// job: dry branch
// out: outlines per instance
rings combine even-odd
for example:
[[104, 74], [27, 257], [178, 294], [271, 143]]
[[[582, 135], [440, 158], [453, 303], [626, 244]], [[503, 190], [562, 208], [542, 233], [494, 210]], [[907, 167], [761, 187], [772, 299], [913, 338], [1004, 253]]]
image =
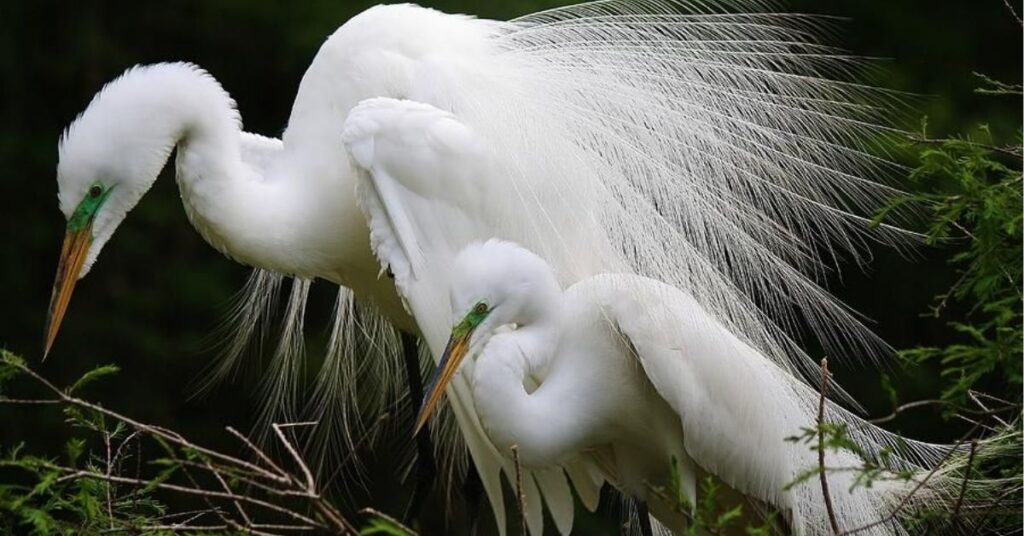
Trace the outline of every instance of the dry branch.
[[[117, 433], [98, 425], [94, 430], [101, 435], [105, 450], [104, 467], [96, 469], [82, 469], [47, 461], [40, 462], [40, 467], [59, 472], [58, 483], [70, 480], [89, 479], [106, 482], [106, 511], [110, 524], [104, 533], [137, 532], [142, 529], [182, 532], [229, 530], [259, 535], [270, 535], [272, 531], [323, 531], [343, 535], [356, 535], [357, 531], [334, 506], [323, 498], [308, 466], [282, 430], [294, 426], [304, 426], [310, 423], [275, 423], [271, 427], [302, 473], [298, 475], [286, 471], [263, 450], [232, 428], [226, 430], [257, 456], [255, 463], [244, 460], [197, 445], [176, 432], [154, 425], [143, 423], [111, 410], [71, 395], [69, 391], [59, 388], [21, 363], [6, 362], [33, 379], [50, 391], [57, 398], [36, 400], [0, 398], [0, 403], [19, 404], [57, 404], [89, 411], [103, 419], [110, 419], [133, 430], [118, 446], [114, 444]], [[114, 508], [116, 489], [112, 484], [123, 484], [136, 490], [155, 489], [202, 498], [209, 508], [192, 512], [190, 517], [177, 522], [169, 521], [173, 516], [164, 516], [165, 521], [156, 520], [150, 527], [115, 528]], [[137, 474], [135, 479], [114, 473], [126, 445], [132, 441], [138, 442], [142, 436], [159, 444], [166, 454], [170, 465], [180, 470], [188, 481], [182, 485], [158, 479], [146, 479]], [[228, 482], [242, 482], [270, 495], [297, 498], [318, 515], [320, 521], [294, 508], [235, 491]], [[256, 515], [246, 510], [247, 506], [264, 513], [272, 513], [289, 519], [291, 524], [259, 523]], [[205, 475], [215, 480], [217, 490], [203, 485], [198, 475]], [[230, 514], [217, 506], [214, 501], [231, 504], [238, 514]], [[207, 513], [219, 518], [219, 523], [197, 523]]]
[[521, 519], [520, 528], [520, 532], [521, 536], [527, 536], [526, 519], [526, 503], [523, 482], [521, 467], [519, 458], [518, 445], [512, 445], [511, 449], [514, 467], [517, 504]]
[[829, 489], [825, 460], [825, 432], [824, 428], [826, 403], [829, 381], [829, 374], [827, 364], [827, 358], [823, 358], [820, 363], [821, 371], [821, 384], [817, 419], [818, 437], [818, 444], [817, 449], [818, 453], [819, 475], [823, 496], [829, 520], [833, 534], [841, 534]]

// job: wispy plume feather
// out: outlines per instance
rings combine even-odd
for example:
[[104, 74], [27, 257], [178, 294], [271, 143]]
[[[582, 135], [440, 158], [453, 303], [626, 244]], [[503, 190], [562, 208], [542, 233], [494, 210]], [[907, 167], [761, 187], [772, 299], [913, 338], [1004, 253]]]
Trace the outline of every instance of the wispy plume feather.
[[[498, 79], [486, 93], [467, 83], [458, 116], [494, 142], [522, 205], [496, 225], [512, 237], [537, 237], [525, 244], [559, 267], [559, 276], [570, 282], [597, 269], [631, 271], [664, 281], [688, 292], [730, 328], [792, 372], [812, 378], [817, 367], [796, 342], [804, 333], [814, 336], [832, 356], [874, 359], [889, 350], [857, 316], [820, 285], [841, 261], [863, 262], [873, 242], [899, 246], [911, 243], [912, 234], [891, 226], [872, 227], [870, 217], [898, 191], [884, 183], [899, 168], [883, 158], [898, 132], [890, 123], [904, 96], [858, 82], [867, 63], [819, 41], [832, 22], [819, 17], [773, 13], [770, 2], [706, 1], [603, 1], [547, 11], [514, 20], [493, 38], [500, 60], [482, 76]], [[590, 226], [594, 240], [578, 238]]]

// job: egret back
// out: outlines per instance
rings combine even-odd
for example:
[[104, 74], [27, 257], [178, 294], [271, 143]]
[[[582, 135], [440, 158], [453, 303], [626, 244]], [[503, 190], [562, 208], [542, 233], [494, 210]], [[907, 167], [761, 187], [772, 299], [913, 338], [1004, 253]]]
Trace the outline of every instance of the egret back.
[[[735, 336], [687, 294], [647, 278], [625, 275], [604, 275], [583, 281], [567, 292], [567, 299], [583, 300], [607, 312], [608, 328], [620, 331], [634, 351], [650, 382], [680, 417], [686, 452], [696, 463], [734, 489], [782, 509], [798, 534], [831, 534], [823, 493], [818, 479], [805, 476], [819, 467], [818, 450], [799, 438], [818, 424], [820, 393], [795, 378]], [[842, 427], [850, 441], [860, 449], [859, 455], [844, 447], [824, 449], [825, 467], [836, 469], [828, 472], [835, 514], [843, 528], [870, 527], [864, 534], [906, 534], [902, 521], [912, 518], [915, 508], [907, 508], [898, 517], [889, 515], [905, 497], [910, 507], [945, 508], [953, 504], [965, 479], [954, 470], [955, 462], [937, 470], [928, 487], [916, 491], [918, 479], [906, 480], [897, 475], [904, 470], [919, 477], [963, 450], [955, 445], [937, 445], [910, 440], [876, 427], [826, 399], [824, 423]], [[857, 469], [866, 458], [883, 469], [870, 486], [858, 481]], [[974, 482], [971, 487], [982, 489], [992, 483]]]

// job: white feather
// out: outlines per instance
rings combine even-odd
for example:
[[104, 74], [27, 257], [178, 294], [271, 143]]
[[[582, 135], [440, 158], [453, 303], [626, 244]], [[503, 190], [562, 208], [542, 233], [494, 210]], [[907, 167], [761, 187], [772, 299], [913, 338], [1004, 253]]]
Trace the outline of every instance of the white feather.
[[[830, 346], [830, 355], [868, 355], [883, 347], [846, 308], [817, 285], [843, 254], [859, 260], [870, 240], [895, 241], [892, 229], [871, 230], [865, 219], [894, 191], [874, 182], [890, 165], [873, 155], [891, 132], [885, 124], [899, 96], [856, 83], [861, 62], [818, 42], [825, 25], [817, 18], [771, 13], [763, 2], [723, 1], [664, 2], [620, 0], [556, 9], [509, 22], [480, 20], [407, 5], [376, 6], [350, 20], [325, 42], [303, 79], [281, 144], [242, 133], [234, 102], [212, 77], [191, 64], [167, 64], [135, 69], [105, 87], [61, 141], [59, 176], [61, 206], [68, 215], [95, 180], [110, 180], [115, 187], [96, 220], [97, 235], [87, 257], [87, 268], [176, 147], [178, 177], [189, 218], [210, 244], [242, 263], [305, 279], [320, 278], [348, 287], [402, 329], [416, 329], [369, 249], [371, 232], [380, 254], [382, 228], [368, 228], [356, 204], [357, 166], [341, 143], [347, 118], [358, 103], [378, 96], [417, 102], [441, 120], [434, 139], [423, 137], [414, 105], [399, 109], [413, 119], [394, 130], [396, 145], [418, 151], [380, 156], [380, 145], [369, 146], [377, 164], [389, 166], [394, 189], [378, 194], [407, 249], [414, 234], [425, 264], [452, 254], [468, 240], [496, 236], [517, 239], [551, 262], [563, 284], [606, 271], [633, 272], [661, 280], [687, 293], [742, 340], [789, 371], [810, 373], [814, 364], [794, 342], [801, 328]], [[447, 302], [435, 293], [419, 305], [418, 321], [446, 322]], [[490, 470], [502, 464], [485, 449], [471, 440], [468, 450]], [[471, 406], [456, 407], [464, 433], [475, 435]], [[285, 330], [282, 352], [296, 351], [298, 321]], [[500, 495], [492, 481], [488, 488], [497, 519], [505, 519]], [[321, 390], [355, 381], [326, 371]], [[294, 293], [290, 318], [297, 320], [305, 295]], [[295, 356], [273, 360], [279, 370], [294, 370]], [[280, 387], [266, 392], [290, 398]], [[405, 170], [411, 160], [426, 166]]]

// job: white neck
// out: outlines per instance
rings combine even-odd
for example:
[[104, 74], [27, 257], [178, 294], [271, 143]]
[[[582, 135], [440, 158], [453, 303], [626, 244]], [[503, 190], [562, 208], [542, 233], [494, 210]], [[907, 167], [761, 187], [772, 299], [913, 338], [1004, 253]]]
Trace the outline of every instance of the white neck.
[[523, 464], [529, 466], [544, 466], [558, 461], [573, 453], [581, 440], [579, 427], [574, 425], [572, 415], [558, 413], [559, 402], [565, 383], [556, 387], [541, 385], [530, 394], [523, 383], [538, 377], [556, 355], [559, 343], [561, 322], [560, 299], [545, 301], [549, 303], [538, 308], [535, 302], [533, 309], [543, 314], [529, 323], [520, 324], [514, 331], [496, 334], [487, 342], [476, 361], [473, 374], [473, 391], [475, 404], [481, 423], [494, 444], [503, 450], [518, 444]]
[[167, 65], [144, 75], [162, 79], [146, 82], [147, 95], [123, 105], [134, 107], [119, 116], [145, 122], [135, 128], [147, 134], [149, 148], [138, 152], [151, 155], [152, 177], [164, 166], [172, 148], [177, 147], [176, 176], [189, 219], [207, 242], [226, 255], [242, 263], [292, 275], [337, 279], [338, 259], [349, 253], [339, 246], [339, 219], [346, 214], [361, 217], [353, 205], [343, 197], [344, 185], [311, 178], [287, 165], [281, 141], [242, 132], [240, 119], [233, 100], [210, 75], [192, 66]]

